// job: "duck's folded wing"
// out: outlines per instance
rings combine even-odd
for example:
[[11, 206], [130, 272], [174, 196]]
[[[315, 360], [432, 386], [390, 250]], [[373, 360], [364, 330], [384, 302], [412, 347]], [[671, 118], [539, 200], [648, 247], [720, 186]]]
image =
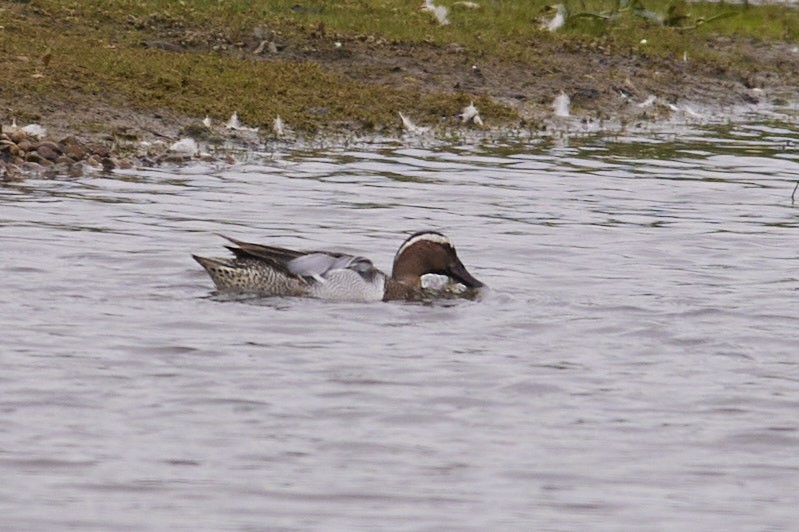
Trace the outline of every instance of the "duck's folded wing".
[[325, 282], [325, 276], [331, 272], [337, 270], [351, 270], [356, 272], [364, 278], [369, 279], [373, 276], [376, 270], [372, 262], [368, 258], [339, 254], [330, 254], [317, 252], [300, 256], [287, 263], [288, 269], [296, 275], [306, 278], [312, 278], [321, 282]]
[[263, 245], [245, 242], [220, 234], [224, 238], [236, 245], [238, 247], [229, 246], [225, 246], [230, 250], [239, 258], [257, 258], [277, 262], [285, 266], [290, 261], [304, 255], [304, 252], [297, 251], [284, 248]]
[[335, 270], [350, 270], [356, 272], [367, 281], [371, 281], [379, 272], [370, 260], [363, 257], [334, 252], [304, 252], [283, 248], [245, 242], [223, 235], [219, 235], [236, 245], [226, 247], [235, 254], [237, 259], [254, 259], [264, 261], [278, 270], [308, 281], [312, 279], [324, 283], [326, 275]]

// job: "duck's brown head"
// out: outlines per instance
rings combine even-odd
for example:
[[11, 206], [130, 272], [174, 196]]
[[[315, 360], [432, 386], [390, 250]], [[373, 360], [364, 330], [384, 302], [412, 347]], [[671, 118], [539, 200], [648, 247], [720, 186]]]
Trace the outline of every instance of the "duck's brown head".
[[425, 231], [412, 234], [400, 247], [394, 259], [392, 278], [406, 285], [416, 288], [421, 288], [421, 277], [426, 274], [436, 274], [448, 276], [470, 288], [482, 287], [483, 283], [472, 276], [461, 262], [451, 241], [443, 234], [431, 231]]

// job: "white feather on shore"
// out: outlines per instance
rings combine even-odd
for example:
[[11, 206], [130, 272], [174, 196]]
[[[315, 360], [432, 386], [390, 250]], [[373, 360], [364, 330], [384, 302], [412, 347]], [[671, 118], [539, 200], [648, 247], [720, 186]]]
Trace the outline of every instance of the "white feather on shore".
[[429, 12], [433, 14], [437, 20], [440, 25], [447, 25], [450, 23], [448, 17], [448, 8], [444, 6], [438, 6], [434, 4], [432, 0], [425, 0], [421, 8], [422, 12]]
[[570, 98], [565, 92], [561, 91], [559, 95], [554, 99], [553, 105], [554, 111], [554, 115], [558, 117], [570, 117]]
[[568, 17], [568, 12], [566, 8], [563, 4], [557, 4], [556, 6], [552, 6], [556, 9], [556, 13], [554, 17], [548, 21], [545, 22], [544, 25], [550, 32], [554, 32], [563, 27]]
[[227, 129], [239, 131], [252, 132], [258, 132], [258, 128], [253, 128], [247, 127], [242, 125], [239, 119], [236, 111], [234, 111], [225, 126]]
[[36, 137], [40, 139], [46, 137], [48, 132], [46, 128], [38, 124], [30, 124], [21, 128], [22, 131], [31, 136]]
[[430, 129], [430, 127], [418, 126], [414, 123], [401, 112], [398, 112], [402, 122], [404, 130], [410, 133], [419, 134], [423, 134], [427, 133]]
[[461, 122], [465, 124], [471, 121], [480, 126], [483, 126], [483, 122], [479, 114], [479, 112], [472, 101], [468, 106], [463, 109], [460, 115]]
[[199, 154], [199, 147], [197, 143], [194, 139], [186, 137], [188, 138], [182, 138], [177, 141], [169, 146], [169, 151], [178, 154], [185, 155], [189, 155], [193, 156]]
[[280, 115], [277, 115], [273, 122], [273, 131], [277, 137], [281, 137], [285, 135], [285, 124]]
[[652, 107], [655, 103], [657, 99], [658, 98], [654, 95], [650, 95], [646, 100], [636, 105], [640, 108], [645, 108]]

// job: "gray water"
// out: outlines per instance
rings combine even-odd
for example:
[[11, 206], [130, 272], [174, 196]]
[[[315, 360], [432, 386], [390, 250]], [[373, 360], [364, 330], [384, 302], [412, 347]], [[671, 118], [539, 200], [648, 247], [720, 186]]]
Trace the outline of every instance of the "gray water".
[[[790, 199], [799, 174], [799, 154], [792, 126], [753, 124], [636, 138], [609, 137], [446, 146], [387, 142], [348, 148], [250, 153], [243, 163], [135, 170], [76, 178], [36, 179], [0, 185], [0, 361], [0, 528], [7, 530], [385, 529], [390, 530], [796, 530], [799, 513], [799, 212]], [[419, 303], [352, 304], [300, 299], [236, 299], [218, 295], [190, 254], [225, 255], [216, 231], [246, 240], [300, 248], [325, 248], [365, 254], [386, 270], [405, 235], [420, 229], [440, 229], [452, 238], [466, 267], [490, 287], [477, 299]]]

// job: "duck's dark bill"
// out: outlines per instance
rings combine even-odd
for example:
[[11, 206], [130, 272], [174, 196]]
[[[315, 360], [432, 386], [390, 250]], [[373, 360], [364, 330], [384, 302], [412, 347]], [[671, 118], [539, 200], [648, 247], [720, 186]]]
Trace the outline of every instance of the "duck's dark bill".
[[479, 288], [484, 286], [483, 283], [472, 276], [461, 263], [453, 265], [450, 275], [452, 278], [470, 288]]

